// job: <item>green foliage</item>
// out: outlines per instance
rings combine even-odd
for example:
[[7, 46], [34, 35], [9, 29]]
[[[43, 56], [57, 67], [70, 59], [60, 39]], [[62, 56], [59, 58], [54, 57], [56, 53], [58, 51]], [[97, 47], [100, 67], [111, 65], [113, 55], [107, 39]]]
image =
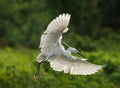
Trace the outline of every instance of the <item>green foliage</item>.
[[[0, 27], [0, 45], [3, 46], [7, 46], [5, 45], [12, 46], [16, 46], [24, 44], [25, 45], [29, 47], [36, 47], [38, 44], [37, 40], [38, 41], [39, 41], [40, 35], [45, 28], [42, 27], [46, 26], [46, 23], [48, 23], [50, 17], [50, 13], [46, 8], [45, 10], [44, 0], [43, 0], [42, 4], [39, 0], [39, 2], [36, 0], [35, 2], [34, 0], [30, 1], [20, 1], [10, 0], [12, 1], [6, 0], [1, 0], [0, 3], [0, 18], [1, 16], [0, 22], [1, 26]], [[47, 14], [47, 18], [46, 16], [45, 14]]]
[[[101, 44], [101, 41], [103, 42], [103, 39], [96, 43], [98, 45], [95, 45], [96, 50], [95, 51], [93, 50], [89, 52], [87, 51], [81, 51], [86, 57], [90, 62], [98, 64], [106, 64], [106, 65], [103, 70], [102, 70], [96, 74], [88, 76], [77, 76], [66, 74], [65, 74], [62, 72], [58, 72], [54, 71], [50, 68], [49, 63], [46, 63], [42, 64], [39, 78], [35, 81], [36, 80], [32, 80], [32, 76], [36, 70], [37, 64], [37, 63], [35, 60], [35, 59], [39, 52], [39, 50], [35, 50], [24, 48], [18, 48], [14, 49], [7, 47], [5, 49], [1, 49], [0, 52], [0, 76], [0, 88], [23, 88], [39, 88], [37, 87], [46, 88], [76, 88], [80, 87], [85, 88], [119, 88], [120, 84], [119, 85], [120, 77], [120, 65], [119, 67], [120, 62], [119, 58], [120, 58], [118, 46], [119, 46], [120, 42], [114, 42], [108, 39], [106, 43], [105, 40], [103, 44]], [[113, 47], [109, 47], [111, 46], [111, 43]], [[104, 47], [108, 46], [107, 47], [107, 48]]]
[[[61, 13], [65, 12], [66, 13], [71, 13], [72, 17], [71, 19], [71, 23], [75, 26], [76, 32], [77, 32], [83, 35], [85, 34], [92, 35], [94, 33], [96, 33], [96, 31], [99, 31], [100, 19], [100, 15], [102, 14], [99, 14], [99, 10], [98, 6], [99, 0], [91, 0], [93, 1], [85, 0], [77, 0], [73, 1], [71, 0], [67, 1], [61, 0], [56, 2], [56, 0], [52, 0], [50, 1], [46, 0], [46, 2], [51, 9], [51, 10], [54, 14], [52, 15]], [[53, 3], [56, 3], [54, 6]], [[79, 29], [81, 30], [78, 30]]]
[[[13, 47], [18, 46], [25, 45], [23, 46], [34, 48], [39, 45], [39, 40], [40, 36], [46, 28], [46, 27], [51, 20], [57, 16], [62, 13], [69, 13], [72, 15], [69, 28], [70, 27], [74, 32], [74, 33], [78, 35], [82, 35], [83, 37], [87, 35], [87, 38], [85, 38], [88, 42], [88, 44], [91, 40], [90, 38], [94, 39], [98, 39], [102, 36], [105, 36], [114, 31], [115, 32], [120, 32], [119, 29], [120, 29], [119, 24], [120, 15], [119, 10], [119, 0], [118, 0], [113, 1], [111, 0], [108, 4], [107, 1], [101, 0], [91, 0], [93, 1], [85, 0], [74, 0], [76, 1], [71, 0], [67, 1], [63, 0], [57, 0], [59, 1], [53, 0], [32, 0], [28, 1], [20, 0], [0, 0], [0, 47], [11, 46]], [[90, 45], [91, 48], [88, 50], [93, 49], [94, 49], [94, 45]], [[76, 36], [76, 38], [81, 38], [78, 36]], [[71, 31], [71, 33], [73, 33], [73, 31]], [[84, 44], [80, 44], [83, 45], [84, 48]], [[82, 38], [81, 39], [83, 42]]]
[[[120, 11], [119, 12], [120, 4], [119, 0], [112, 1], [112, 0], [108, 1], [102, 0], [71, 0], [67, 1], [63, 0], [9, 0], [0, 0], [0, 58], [0, 88], [120, 88], [120, 59], [120, 37], [119, 33], [120, 25], [119, 27]], [[64, 39], [67, 43], [76, 48], [83, 53], [90, 62], [98, 64], [104, 64], [107, 66], [103, 70], [98, 73], [94, 75], [88, 76], [76, 76], [53, 71], [49, 66], [49, 63], [44, 63], [41, 67], [41, 72], [38, 80], [32, 80], [32, 76], [36, 69], [37, 63], [35, 59], [39, 52], [38, 50], [30, 49], [29, 48], [37, 48], [39, 44], [40, 35], [42, 34], [49, 22], [61, 13], [69, 13], [72, 15], [69, 28], [70, 28], [69, 32], [64, 35]], [[27, 48], [22, 48], [26, 46]]]

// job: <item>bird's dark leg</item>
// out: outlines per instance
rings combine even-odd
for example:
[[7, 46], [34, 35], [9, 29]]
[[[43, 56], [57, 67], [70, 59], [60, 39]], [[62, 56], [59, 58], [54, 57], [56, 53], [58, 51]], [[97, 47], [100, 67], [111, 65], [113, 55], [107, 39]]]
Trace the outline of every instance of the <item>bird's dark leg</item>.
[[41, 63], [38, 63], [37, 70], [35, 74], [37, 77], [39, 75], [40, 67]]
[[41, 64], [47, 61], [45, 60], [42, 61], [38, 63], [38, 64], [36, 73], [33, 75], [33, 79], [37, 79], [38, 75], [39, 77], [40, 68]]
[[39, 62], [37, 68], [37, 70], [35, 74], [37, 77], [39, 74], [41, 64], [45, 62], [47, 60], [42, 60], [44, 61]]

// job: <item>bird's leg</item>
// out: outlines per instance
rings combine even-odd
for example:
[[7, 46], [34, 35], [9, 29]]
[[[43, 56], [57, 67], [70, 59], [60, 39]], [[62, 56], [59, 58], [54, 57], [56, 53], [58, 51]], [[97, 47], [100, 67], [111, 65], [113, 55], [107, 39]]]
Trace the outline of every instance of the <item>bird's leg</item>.
[[39, 62], [37, 68], [37, 70], [35, 74], [37, 77], [39, 75], [40, 67], [42, 63], [46, 62], [46, 60], [42, 60], [44, 61]]
[[38, 63], [38, 64], [36, 73], [33, 75], [33, 79], [37, 79], [38, 75], [39, 77], [40, 68], [41, 64], [47, 61], [45, 60], [42, 61]]
[[46, 56], [48, 57], [44, 57], [44, 59], [38, 63], [37, 70], [35, 74], [33, 75], [33, 79], [36, 80], [39, 75], [40, 69], [41, 64], [45, 62], [49, 59], [53, 57], [54, 56], [53, 53], [48, 53], [50, 54]]
[[36, 71], [35, 75], [38, 76], [40, 71], [40, 65], [48, 60], [48, 59], [53, 57], [53, 54], [52, 53], [48, 55], [45, 59], [38, 63], [37, 71]]

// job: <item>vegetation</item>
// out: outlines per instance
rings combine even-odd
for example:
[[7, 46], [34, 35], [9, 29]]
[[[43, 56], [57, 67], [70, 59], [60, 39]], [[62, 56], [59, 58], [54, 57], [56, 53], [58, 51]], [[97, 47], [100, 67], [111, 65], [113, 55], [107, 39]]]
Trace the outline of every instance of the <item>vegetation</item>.
[[[75, 32], [75, 36], [77, 34], [79, 35], [91, 37], [93, 39], [98, 39], [102, 36], [106, 36], [110, 33], [115, 32], [120, 32], [119, 22], [120, 16], [120, 10], [119, 12], [120, 4], [119, 6], [120, 1], [118, 0], [113, 1], [111, 0], [107, 3], [107, 1], [101, 0], [91, 0], [93, 1], [85, 0], [77, 0], [73, 1], [71, 0], [67, 1], [61, 0], [58, 1], [54, 0], [30, 0], [32, 1], [25, 0], [27, 1], [21, 0], [0, 0], [0, 46], [2, 47], [6, 46], [10, 46], [14, 47], [23, 45], [27, 47], [33, 48], [37, 48], [39, 41], [40, 36], [50, 21], [57, 16], [62, 13], [70, 13], [72, 17], [71, 16], [71, 20], [69, 28], [72, 29], [70, 32], [71, 33]], [[55, 3], [54, 5], [52, 4]]]
[[[120, 0], [111, 0], [107, 1], [103, 0], [71, 0], [67, 1], [63, 0], [24, 0], [0, 0], [0, 88], [120, 88], [120, 58], [120, 28], [119, 24], [120, 14]], [[71, 20], [69, 28], [70, 28], [69, 32], [65, 34], [63, 40], [72, 46], [77, 48], [81, 52], [82, 52], [87, 59], [91, 62], [96, 64], [100, 64], [107, 65], [101, 71], [93, 75], [88, 76], [74, 75], [65, 74], [62, 72], [56, 72], [51, 69], [48, 63], [42, 64], [41, 68], [40, 75], [37, 80], [33, 80], [31, 76], [35, 73], [37, 65], [36, 57], [39, 53], [38, 47], [39, 45], [39, 39], [42, 33], [45, 29], [47, 25], [50, 21], [61, 13], [65, 13], [71, 13]]]
[[[32, 79], [32, 75], [35, 73], [37, 65], [37, 63], [35, 60], [35, 59], [39, 52], [39, 50], [24, 48], [17, 48], [13, 49], [9, 47], [7, 47], [3, 49], [0, 50], [0, 88], [24, 88], [22, 87], [29, 88], [35, 88], [39, 87], [44, 88], [76, 88], [80, 87], [85, 88], [109, 88], [119, 88], [120, 84], [119, 85], [120, 77], [120, 65], [119, 67], [120, 61], [120, 54], [119, 56], [120, 51], [118, 47], [120, 43], [120, 42], [114, 42], [110, 40], [102, 39], [101, 40], [97, 45], [93, 47], [97, 49], [95, 49], [92, 51], [81, 51], [88, 59], [90, 62], [98, 64], [106, 64], [106, 67], [102, 70], [96, 74], [88, 76], [77, 76], [73, 75], [65, 74], [62, 72], [56, 72], [51, 69], [48, 62], [43, 64], [42, 65], [39, 78], [36, 81]], [[97, 42], [89, 42], [90, 46], [91, 45]], [[111, 46], [112, 44], [112, 48]]]

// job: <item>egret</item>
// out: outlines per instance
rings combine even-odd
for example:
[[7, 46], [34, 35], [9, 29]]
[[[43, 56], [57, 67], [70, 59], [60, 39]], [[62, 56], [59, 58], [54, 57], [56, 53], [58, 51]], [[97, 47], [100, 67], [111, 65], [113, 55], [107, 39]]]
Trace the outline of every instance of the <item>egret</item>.
[[101, 69], [102, 69], [102, 65], [99, 65], [93, 64], [87, 61], [86, 60], [83, 56], [83, 58], [76, 57], [78, 56], [73, 56], [72, 53], [78, 53], [78, 50], [72, 47], [71, 47], [67, 44], [65, 44], [69, 46], [68, 50], [67, 48], [66, 50], [62, 44], [62, 34], [68, 31], [68, 26], [70, 19], [70, 14], [60, 14], [60, 15], [50, 22], [50, 23], [47, 28], [42, 35], [40, 40], [40, 44], [39, 48], [41, 49], [41, 52], [37, 57], [38, 66], [37, 71], [35, 74], [35, 76], [39, 75], [40, 65], [42, 63], [46, 61], [48, 61], [50, 63], [50, 67], [54, 69], [52, 70], [59, 71], [64, 71], [62, 72], [67, 73], [75, 75], [89, 75], [93, 74], [97, 72]]

